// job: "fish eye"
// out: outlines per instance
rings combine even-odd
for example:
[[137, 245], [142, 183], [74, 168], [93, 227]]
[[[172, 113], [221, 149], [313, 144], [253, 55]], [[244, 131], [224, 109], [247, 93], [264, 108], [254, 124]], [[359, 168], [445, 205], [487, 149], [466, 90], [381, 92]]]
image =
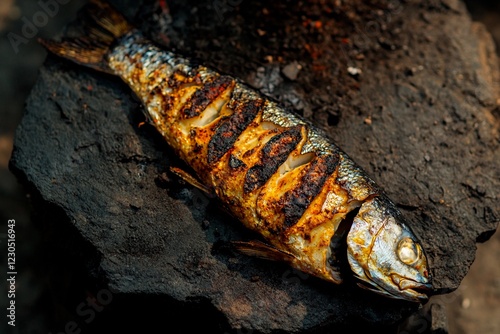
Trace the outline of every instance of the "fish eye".
[[410, 238], [403, 238], [399, 243], [397, 249], [397, 253], [399, 258], [403, 263], [407, 265], [411, 265], [418, 261], [421, 255], [420, 249], [414, 241]]

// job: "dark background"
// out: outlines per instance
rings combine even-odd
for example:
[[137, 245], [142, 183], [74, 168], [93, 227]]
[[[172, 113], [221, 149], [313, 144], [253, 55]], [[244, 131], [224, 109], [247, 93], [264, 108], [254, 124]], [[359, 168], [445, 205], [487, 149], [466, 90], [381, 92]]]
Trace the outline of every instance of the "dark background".
[[[31, 18], [40, 8], [37, 1], [23, 0], [0, 0], [0, 220], [1, 224], [0, 237], [2, 268], [5, 260], [6, 222], [10, 219], [16, 219], [16, 250], [18, 273], [16, 290], [17, 322], [24, 322], [29, 333], [48, 333], [48, 325], [58, 316], [64, 317], [65, 310], [57, 310], [53, 313], [56, 297], [63, 289], [56, 284], [70, 284], [61, 277], [55, 285], [38, 257], [46, 246], [39, 236], [43, 227], [34, 225], [31, 221], [31, 209], [28, 196], [20, 186], [8, 169], [8, 163], [11, 153], [15, 130], [22, 117], [24, 103], [37, 77], [38, 69], [44, 61], [47, 52], [36, 42], [36, 37], [50, 37], [59, 33], [67, 23], [74, 19], [76, 12], [86, 1], [82, 0], [71, 0], [66, 4], [36, 32], [34, 37], [19, 45], [17, 52], [9, 39], [9, 33], [21, 34], [23, 23], [23, 17]], [[500, 270], [497, 265], [500, 254], [500, 238], [497, 232], [488, 243], [479, 246], [477, 259], [459, 290], [448, 296], [446, 304], [450, 333], [496, 333], [500, 331], [500, 321], [498, 314], [500, 307]], [[496, 1], [465, 1], [473, 18], [484, 23], [499, 46], [500, 44], [500, 4]], [[16, 328], [8, 327], [2, 314], [0, 333], [17, 333]], [[493, 277], [493, 286], [482, 284], [485, 277]], [[0, 292], [0, 307], [4, 309], [5, 292]], [[0, 277], [2, 291], [5, 291], [4, 269]]]

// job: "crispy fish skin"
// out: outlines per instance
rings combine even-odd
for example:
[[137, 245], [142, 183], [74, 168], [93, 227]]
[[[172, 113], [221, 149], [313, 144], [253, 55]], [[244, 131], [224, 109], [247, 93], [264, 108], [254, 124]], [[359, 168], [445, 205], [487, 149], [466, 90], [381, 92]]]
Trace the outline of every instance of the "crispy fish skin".
[[[259, 243], [239, 244], [241, 250], [250, 254], [287, 261], [293, 266], [313, 275], [338, 284], [344, 281], [337, 262], [346, 254], [349, 267], [361, 286], [392, 298], [420, 301], [428, 297], [420, 291], [431, 288], [426, 257], [420, 244], [395, 206], [363, 171], [322, 132], [303, 119], [286, 111], [278, 104], [234, 78], [220, 73], [156, 46], [126, 22], [122, 16], [108, 5], [96, 0], [90, 0], [95, 10], [90, 12], [97, 26], [88, 28], [91, 36], [63, 42], [42, 41], [51, 52], [79, 63], [120, 76], [142, 101], [146, 109], [146, 116], [180, 157], [195, 171], [201, 182], [215, 194], [245, 226], [261, 234], [270, 245]], [[345, 237], [346, 242], [339, 247], [338, 240]]]
[[339, 284], [342, 280], [338, 272], [329, 265], [330, 241], [342, 219], [366, 199], [380, 194], [380, 190], [348, 156], [326, 138], [319, 130], [285, 110], [277, 104], [237, 80], [217, 73], [203, 66], [193, 65], [187, 60], [146, 42], [138, 31], [130, 31], [107, 56], [110, 68], [130, 86], [142, 100], [153, 123], [177, 154], [193, 168], [204, 184], [210, 186], [237, 218], [249, 228], [262, 234], [274, 247], [293, 254], [295, 267]]

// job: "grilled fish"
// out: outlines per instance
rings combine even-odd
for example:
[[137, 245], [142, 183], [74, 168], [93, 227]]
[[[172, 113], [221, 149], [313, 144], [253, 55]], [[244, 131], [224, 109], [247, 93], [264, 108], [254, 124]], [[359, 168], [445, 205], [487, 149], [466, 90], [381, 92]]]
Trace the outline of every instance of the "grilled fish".
[[55, 54], [87, 66], [116, 75], [123, 79], [144, 104], [147, 118], [175, 151], [195, 172], [202, 184], [219, 198], [236, 218], [248, 228], [261, 234], [265, 242], [235, 242], [236, 247], [244, 253], [286, 262], [298, 269], [339, 285], [344, 279], [343, 261], [360, 286], [389, 297], [419, 302], [426, 300], [431, 283], [426, 256], [420, 243], [394, 204], [366, 174], [323, 133], [301, 117], [286, 111], [277, 103], [235, 78], [221, 73], [157, 46], [146, 38], [107, 3], [92, 0], [87, 8], [93, 21], [87, 26], [87, 36], [59, 41], [41, 41], [44, 46]]

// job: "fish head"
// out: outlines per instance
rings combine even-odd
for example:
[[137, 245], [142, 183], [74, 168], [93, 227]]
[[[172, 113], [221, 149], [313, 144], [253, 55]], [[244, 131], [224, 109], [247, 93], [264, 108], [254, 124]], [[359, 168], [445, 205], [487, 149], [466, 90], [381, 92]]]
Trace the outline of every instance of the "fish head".
[[417, 302], [422, 302], [428, 299], [428, 293], [432, 287], [425, 253], [422, 246], [413, 233], [403, 222], [398, 211], [394, 209], [392, 204], [383, 198], [376, 197], [363, 203], [354, 219], [347, 238], [349, 264], [354, 274], [360, 281], [360, 286], [389, 297]]

